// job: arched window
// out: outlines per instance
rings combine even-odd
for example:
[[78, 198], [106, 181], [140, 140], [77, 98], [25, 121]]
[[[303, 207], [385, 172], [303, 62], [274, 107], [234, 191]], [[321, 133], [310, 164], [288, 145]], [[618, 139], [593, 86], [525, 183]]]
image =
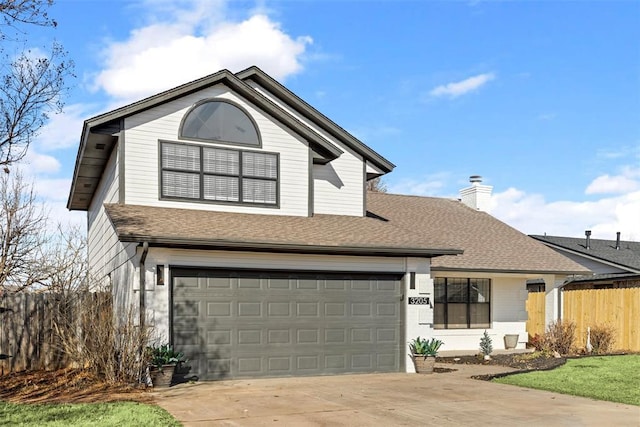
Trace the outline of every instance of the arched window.
[[239, 107], [226, 100], [214, 99], [201, 102], [191, 109], [184, 117], [180, 131], [181, 138], [205, 141], [210, 141], [253, 146], [260, 146], [260, 138], [255, 123], [248, 114]]

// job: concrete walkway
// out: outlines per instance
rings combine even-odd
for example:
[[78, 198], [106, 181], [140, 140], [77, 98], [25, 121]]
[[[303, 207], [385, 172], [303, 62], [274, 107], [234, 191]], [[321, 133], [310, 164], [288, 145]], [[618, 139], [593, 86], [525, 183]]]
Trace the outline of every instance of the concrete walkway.
[[510, 368], [493, 366], [436, 364], [440, 367], [455, 367], [459, 371], [427, 375], [407, 374], [373, 374], [249, 380], [236, 380], [178, 385], [166, 390], [153, 393], [157, 403], [168, 411], [186, 426], [290, 426], [368, 426], [435, 425], [439, 426], [486, 425], [606, 426], [640, 426], [640, 407], [593, 400], [470, 379], [471, 375], [507, 372]]

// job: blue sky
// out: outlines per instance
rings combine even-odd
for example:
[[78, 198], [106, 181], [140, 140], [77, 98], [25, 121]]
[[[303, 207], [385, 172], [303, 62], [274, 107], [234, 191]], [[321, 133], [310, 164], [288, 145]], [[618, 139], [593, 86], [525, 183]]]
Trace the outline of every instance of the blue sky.
[[88, 1], [58, 0], [50, 12], [59, 23], [57, 30], [32, 33], [30, 41], [37, 46], [54, 37], [63, 44], [75, 62], [77, 75], [64, 114], [53, 118], [31, 150], [29, 167], [41, 195], [46, 199], [56, 219], [84, 222], [83, 215], [70, 215], [64, 209], [83, 119], [227, 67], [233, 72], [257, 64], [311, 104], [398, 166], [384, 180], [390, 192], [455, 198], [471, 174], [483, 175], [485, 184], [494, 186], [492, 214], [525, 233], [582, 236], [585, 229], [593, 229], [593, 237], [613, 239], [618, 230], [626, 240], [640, 240], [640, 1], [505, 2], [355, 1]]

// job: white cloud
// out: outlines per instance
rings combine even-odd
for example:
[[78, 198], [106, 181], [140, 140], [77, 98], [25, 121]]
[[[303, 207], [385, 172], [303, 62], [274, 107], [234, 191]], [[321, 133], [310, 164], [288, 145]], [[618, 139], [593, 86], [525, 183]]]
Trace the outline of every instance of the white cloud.
[[[224, 68], [237, 71], [255, 64], [277, 79], [283, 79], [302, 70], [302, 57], [312, 40], [309, 36], [292, 37], [283, 30], [279, 24], [263, 14], [255, 14], [244, 20], [236, 21], [224, 18], [221, 8], [224, 3], [195, 2], [191, 4], [191, 8], [168, 14], [143, 27], [133, 30], [127, 40], [107, 43], [103, 51], [105, 69], [98, 73], [95, 79], [95, 87], [104, 90], [109, 96], [123, 100], [138, 99], [212, 73]], [[160, 3], [167, 7], [168, 3]]]
[[474, 76], [461, 81], [438, 86], [431, 90], [429, 94], [434, 97], [449, 96], [447, 97], [454, 98], [469, 93], [478, 89], [495, 78], [495, 73], [486, 73]]
[[492, 205], [491, 214], [513, 227], [527, 234], [543, 234], [576, 237], [584, 236], [584, 230], [592, 230], [592, 238], [615, 239], [615, 232], [620, 231], [624, 239], [631, 240], [640, 240], [640, 190], [615, 197], [604, 198], [594, 201], [567, 201], [547, 202], [541, 194], [528, 194], [513, 187], [503, 192], [494, 194], [492, 198]]
[[589, 185], [585, 191], [586, 194], [619, 194], [628, 192], [640, 188], [640, 184], [636, 181], [630, 178], [623, 176], [616, 176], [604, 175], [597, 178]]
[[[617, 231], [621, 232], [622, 239], [640, 241], [640, 169], [624, 168], [622, 174], [629, 177], [635, 177], [635, 190], [590, 201], [547, 201], [542, 194], [528, 193], [516, 188], [510, 188], [501, 192], [496, 192], [492, 195], [490, 213], [501, 221], [526, 234], [543, 234], [576, 237], [584, 236], [584, 230], [591, 230], [593, 238], [615, 239]], [[450, 173], [442, 172], [427, 176], [420, 180], [406, 179], [387, 184], [390, 193], [440, 197], [459, 198], [458, 194], [447, 194], [453, 182]], [[465, 187], [465, 182], [455, 182], [459, 189]], [[596, 182], [603, 177], [599, 177], [593, 180]]]
[[79, 104], [72, 104], [64, 107], [63, 113], [52, 115], [45, 126], [39, 132], [35, 143], [40, 151], [51, 151], [73, 147], [77, 147], [81, 134], [83, 122], [92, 115], [91, 111], [95, 106]]
[[48, 219], [47, 224], [47, 230], [50, 232], [56, 232], [58, 225], [62, 225], [64, 227], [69, 226], [73, 227], [76, 226], [81, 230], [86, 230], [87, 224], [87, 213], [82, 211], [69, 211], [66, 207], [66, 198], [65, 201], [60, 201], [56, 202], [48, 201], [45, 204], [45, 208], [47, 212]]
[[442, 190], [446, 187], [450, 180], [450, 177], [448, 173], [440, 173], [429, 175], [420, 180], [410, 179], [404, 179], [396, 183], [387, 185], [389, 193], [398, 194], [407, 194], [425, 196], [441, 196]]
[[577, 237], [583, 236], [585, 230], [591, 230], [593, 238], [615, 239], [616, 232], [620, 232], [625, 240], [640, 240], [640, 168], [623, 167], [619, 175], [603, 175], [596, 178], [590, 183], [585, 191], [586, 194], [603, 194], [608, 196], [596, 200], [584, 201], [565, 201], [547, 202], [541, 194], [531, 194], [512, 188], [492, 196], [492, 205], [491, 214], [517, 229], [528, 234], [544, 234]]
[[24, 164], [29, 165], [29, 174], [34, 175], [40, 173], [57, 173], [60, 169], [60, 162], [55, 157], [37, 152], [34, 146], [31, 146], [24, 159]]

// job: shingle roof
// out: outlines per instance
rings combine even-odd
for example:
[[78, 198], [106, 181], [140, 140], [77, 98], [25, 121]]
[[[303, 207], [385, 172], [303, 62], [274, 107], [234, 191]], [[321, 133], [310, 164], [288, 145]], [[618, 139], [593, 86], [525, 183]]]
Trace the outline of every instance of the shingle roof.
[[399, 256], [429, 256], [460, 253], [460, 249], [436, 238], [426, 239], [415, 239], [414, 235], [390, 222], [376, 218], [333, 215], [318, 215], [311, 217], [235, 213], [130, 205], [104, 205], [121, 241], [147, 241], [151, 244], [174, 246], [188, 246], [230, 249], [240, 249], [282, 252], [357, 254]]
[[282, 252], [325, 253], [394, 256], [439, 256], [432, 261], [432, 269], [442, 269], [551, 273], [587, 273], [583, 267], [485, 213], [472, 210], [456, 200], [372, 193], [367, 193], [368, 217], [360, 217], [333, 215], [316, 215], [312, 217], [246, 214], [132, 205], [104, 205], [121, 241], [147, 241], [153, 245], [256, 250]]
[[566, 284], [571, 283], [582, 283], [586, 282], [588, 283], [602, 281], [622, 281], [627, 280], [640, 279], [640, 274], [636, 273], [620, 273], [616, 274], [612, 273], [606, 274], [596, 274], [588, 276], [577, 276], [567, 280]]
[[616, 264], [623, 268], [629, 268], [635, 270], [640, 270], [640, 242], [624, 241], [620, 241], [620, 249], [616, 249], [616, 240], [590, 239], [590, 249], [586, 249], [586, 238], [576, 238], [553, 236], [531, 235], [531, 237], [544, 243], [552, 246], [567, 250], [593, 258]]
[[456, 256], [445, 256], [433, 258], [431, 268], [435, 270], [451, 270], [498, 271], [581, 274], [590, 273], [587, 269], [552, 250], [486, 213], [469, 208], [458, 200], [441, 198], [397, 195], [378, 193], [368, 193], [367, 206], [369, 210], [388, 219], [404, 229], [413, 230], [417, 238], [425, 238], [429, 236], [444, 239], [452, 245], [464, 249], [464, 254]]

